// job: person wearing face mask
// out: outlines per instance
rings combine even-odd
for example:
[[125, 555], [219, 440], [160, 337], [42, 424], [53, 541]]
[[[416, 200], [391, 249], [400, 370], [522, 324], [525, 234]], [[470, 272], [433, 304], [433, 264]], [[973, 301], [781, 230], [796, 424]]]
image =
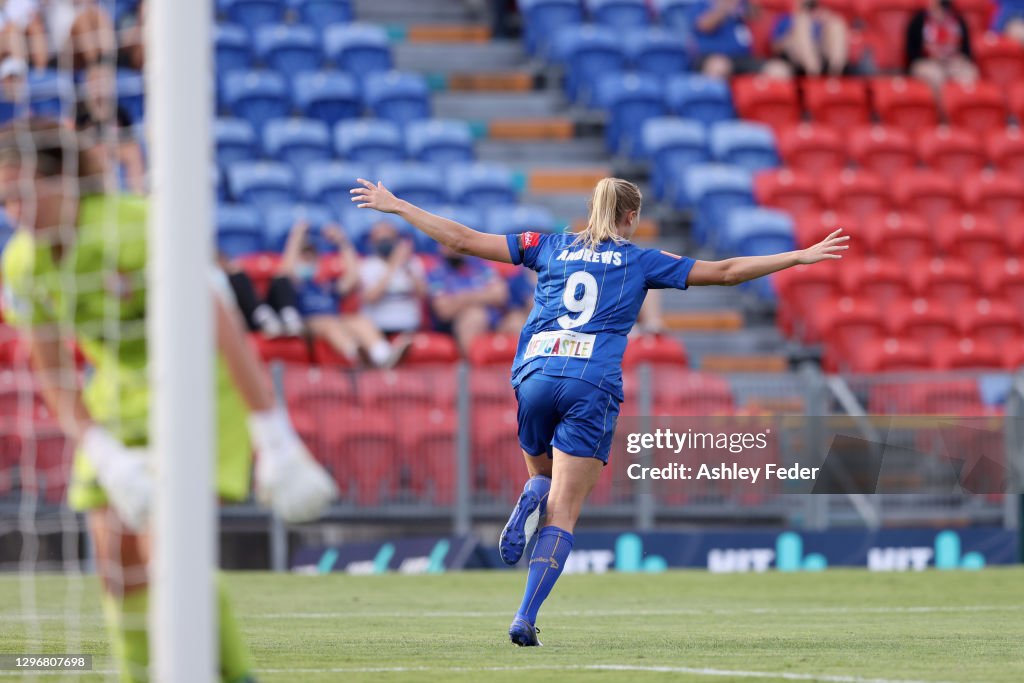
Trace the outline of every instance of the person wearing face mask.
[[430, 304], [438, 331], [453, 335], [464, 353], [468, 352], [473, 340], [479, 335], [494, 329], [498, 325], [501, 315], [501, 310], [508, 298], [508, 288], [505, 282], [489, 265], [479, 258], [466, 256], [448, 247], [442, 246], [442, 262], [429, 273]]
[[354, 293], [359, 281], [359, 264], [355, 251], [338, 226], [328, 225], [321, 229], [322, 237], [337, 246], [342, 259], [342, 273], [338, 280], [320, 277], [320, 252], [307, 222], [299, 221], [293, 227], [289, 235], [281, 265], [280, 274], [291, 278], [296, 291], [298, 308], [312, 337], [324, 340], [333, 350], [352, 363], [359, 363], [361, 351], [369, 360], [371, 365], [377, 367], [390, 367], [397, 361], [400, 354], [369, 319], [361, 314], [342, 314], [341, 307], [343, 298]]
[[810, 76], [830, 75], [839, 76], [846, 72], [848, 64], [848, 29], [846, 23], [839, 14], [821, 6], [818, 0], [794, 0], [793, 12], [780, 18], [773, 28], [772, 45], [783, 73]]
[[906, 35], [906, 65], [909, 74], [928, 83], [938, 93], [945, 81], [952, 80], [967, 84], [976, 81], [979, 72], [973, 62], [968, 27], [963, 17], [950, 0], [931, 0], [928, 6], [915, 13], [908, 23]]
[[369, 240], [372, 253], [361, 262], [360, 269], [362, 313], [386, 335], [410, 333], [420, 329], [422, 322], [422, 304], [427, 292], [425, 272], [421, 263], [414, 255], [411, 241], [400, 237], [395, 225], [382, 221], [371, 228]]

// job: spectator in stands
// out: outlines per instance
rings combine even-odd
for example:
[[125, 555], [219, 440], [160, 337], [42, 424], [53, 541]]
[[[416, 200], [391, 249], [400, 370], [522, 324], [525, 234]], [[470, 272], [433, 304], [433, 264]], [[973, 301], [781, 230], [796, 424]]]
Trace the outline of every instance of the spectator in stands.
[[78, 101], [76, 113], [76, 127], [88, 142], [105, 145], [113, 152], [116, 163], [110, 167], [123, 169], [126, 189], [133, 194], [145, 194], [145, 168], [143, 154], [133, 128], [134, 121], [126, 110], [118, 105], [115, 91], [116, 81], [113, 67], [105, 64], [97, 64], [85, 70], [85, 79], [82, 90], [83, 95]]
[[292, 228], [287, 241], [279, 273], [291, 278], [298, 294], [298, 307], [311, 336], [322, 339], [336, 352], [351, 362], [356, 363], [360, 360], [360, 352], [364, 352], [374, 367], [391, 367], [398, 359], [405, 348], [393, 347], [369, 319], [361, 314], [341, 313], [342, 298], [353, 293], [358, 285], [359, 271], [358, 260], [354, 249], [338, 226], [324, 226], [322, 235], [337, 246], [342, 257], [343, 269], [341, 277], [335, 280], [319, 278], [319, 255], [316, 243], [309, 234], [309, 224], [299, 220]]
[[997, 0], [996, 4], [997, 8], [992, 23], [992, 30], [1003, 34], [1024, 45], [1024, 3], [1020, 0]]
[[442, 248], [443, 261], [429, 273], [430, 303], [439, 331], [453, 335], [463, 352], [467, 352], [476, 337], [495, 328], [500, 318], [500, 309], [508, 299], [508, 286], [489, 264], [479, 258], [466, 256], [446, 248]]
[[147, 9], [145, 0], [139, 0], [134, 13], [129, 12], [122, 15], [117, 25], [119, 59], [119, 64], [137, 70], [142, 70], [144, 66], [145, 50], [144, 31]]
[[27, 65], [21, 58], [9, 56], [0, 61], [0, 98], [12, 102], [22, 101], [25, 92], [27, 71]]
[[6, 0], [0, 7], [0, 58], [14, 57], [32, 65], [36, 69], [46, 68], [49, 60], [48, 41], [44, 24], [39, 14], [36, 0]]
[[848, 64], [848, 28], [844, 19], [837, 13], [820, 5], [819, 0], [794, 0], [792, 13], [780, 17], [773, 28], [772, 47], [778, 62], [772, 69], [766, 69], [766, 73], [775, 73], [800, 76], [841, 75], [846, 72]]
[[371, 228], [369, 242], [373, 253], [360, 264], [362, 313], [379, 329], [385, 334], [411, 333], [419, 329], [422, 323], [422, 310], [427, 291], [425, 272], [421, 262], [414, 255], [411, 239], [401, 238], [394, 224], [381, 221]]
[[520, 268], [514, 271], [513, 275], [506, 280], [509, 294], [498, 328], [500, 332], [519, 335], [529, 315], [533, 308], [536, 283], [536, 274], [532, 269]]
[[303, 321], [298, 309], [298, 296], [291, 278], [279, 276], [271, 280], [265, 298], [261, 299], [251, 278], [239, 265], [220, 254], [218, 260], [222, 270], [227, 276], [232, 293], [249, 331], [261, 331], [266, 338], [275, 338], [281, 336], [301, 336], [304, 331]]
[[948, 79], [969, 84], [978, 78], [978, 71], [972, 60], [969, 31], [964, 18], [954, 6], [952, 0], [931, 0], [930, 4], [913, 15], [908, 24], [906, 34], [906, 63], [909, 74], [925, 81], [937, 92]]
[[693, 10], [693, 22], [695, 46], [701, 58], [700, 67], [701, 72], [708, 76], [725, 79], [735, 72], [751, 71], [755, 67], [751, 54], [752, 39], [750, 31], [744, 22], [747, 6], [746, 0], [699, 0]]

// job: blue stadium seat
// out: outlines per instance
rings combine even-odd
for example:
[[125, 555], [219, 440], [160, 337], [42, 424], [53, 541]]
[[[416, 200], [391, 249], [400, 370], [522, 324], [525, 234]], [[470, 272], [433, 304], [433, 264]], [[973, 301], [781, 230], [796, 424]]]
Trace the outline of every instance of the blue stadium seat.
[[672, 112], [680, 116], [701, 121], [707, 124], [722, 120], [732, 119], [735, 115], [728, 83], [722, 80], [695, 74], [685, 74], [672, 77], [667, 83], [667, 101]]
[[330, 134], [327, 127], [323, 122], [313, 119], [276, 119], [268, 122], [264, 130], [263, 138], [264, 150], [267, 156], [290, 164], [298, 173], [306, 165], [315, 161], [328, 160], [331, 156]]
[[73, 110], [73, 106], [76, 98], [74, 84], [71, 78], [54, 70], [30, 70], [26, 80], [29, 96], [29, 105], [31, 112], [37, 115], [55, 118], [67, 118]]
[[693, 207], [695, 211], [694, 235], [699, 244], [705, 244], [717, 228], [725, 224], [729, 210], [741, 206], [750, 206], [754, 204], [752, 176], [749, 172], [739, 167], [716, 164], [698, 164], [687, 167], [682, 178], [682, 184], [675, 198], [677, 208]]
[[729, 211], [725, 222], [718, 234], [718, 249], [743, 255], [765, 255], [791, 251], [796, 249], [794, 219], [787, 213], [779, 210], [756, 207], [739, 207]]
[[293, 86], [293, 100], [296, 107], [305, 117], [318, 119], [332, 126], [341, 120], [361, 117], [363, 108], [355, 80], [349, 75], [336, 72], [305, 72], [295, 75]]
[[416, 121], [409, 124], [406, 129], [406, 145], [410, 158], [429, 163], [439, 163], [468, 162], [474, 159], [474, 140], [472, 131], [468, 123], [462, 120], [450, 120], [432, 119], [424, 121]]
[[554, 47], [556, 60], [564, 65], [566, 70], [565, 91], [570, 100], [583, 104], [591, 103], [595, 83], [603, 76], [623, 71], [626, 63], [626, 55], [619, 35], [610, 28], [587, 25], [563, 29], [557, 34]]
[[375, 116], [403, 125], [415, 120], [431, 118], [430, 98], [426, 81], [421, 75], [392, 71], [385, 73], [370, 74], [365, 81], [365, 99]]
[[255, 208], [245, 205], [217, 205], [216, 220], [217, 231], [216, 236], [217, 250], [229, 258], [234, 258], [246, 254], [260, 252], [265, 249], [264, 232], [259, 213]]
[[293, 226], [300, 221], [306, 221], [309, 225], [308, 235], [321, 253], [337, 251], [336, 245], [322, 235], [321, 231], [324, 226], [336, 221], [335, 217], [328, 207], [316, 204], [289, 204], [270, 207], [266, 212], [266, 249], [279, 252], [283, 250]]
[[338, 208], [351, 206], [350, 190], [356, 186], [358, 178], [376, 180], [376, 175], [371, 165], [360, 163], [347, 163], [332, 161], [311, 163], [302, 171], [302, 194], [306, 201], [325, 204]]
[[118, 104], [129, 116], [133, 123], [141, 122], [144, 118], [145, 106], [144, 94], [145, 90], [143, 77], [141, 73], [132, 69], [118, 69], [115, 84]]
[[215, 196], [218, 202], [225, 202], [230, 199], [228, 195], [224, 178], [224, 173], [215, 163], [211, 167], [211, 180], [215, 190]]
[[598, 24], [610, 27], [616, 30], [644, 27], [650, 23], [650, 14], [645, 0], [587, 0], [587, 5], [591, 18]]
[[399, 126], [389, 121], [374, 119], [362, 119], [339, 122], [334, 129], [335, 148], [339, 156], [345, 160], [368, 163], [375, 163], [405, 160], [405, 148]]
[[702, 1], [700, 0], [654, 0], [654, 4], [661, 23], [664, 27], [675, 32], [682, 30], [689, 30], [690, 26], [690, 19], [689, 12], [690, 8]]
[[255, 33], [254, 44], [256, 53], [265, 65], [287, 76], [302, 71], [312, 71], [320, 68], [323, 60], [316, 32], [311, 27], [300, 25], [278, 25], [260, 26]]
[[773, 168], [779, 166], [779, 161], [774, 134], [769, 126], [745, 121], [721, 121], [711, 127], [710, 146], [714, 159], [719, 162], [740, 166], [753, 173], [768, 168]]
[[262, 210], [272, 205], [293, 202], [295, 198], [295, 175], [293, 169], [286, 164], [275, 162], [239, 162], [228, 167], [228, 183], [231, 196], [237, 201], [251, 204]]
[[577, 26], [583, 23], [583, 9], [580, 0], [519, 0], [520, 11], [523, 17], [524, 33], [527, 51], [532, 54], [546, 55], [551, 41], [558, 31], [569, 26]]
[[438, 166], [413, 162], [382, 163], [377, 170], [377, 177], [396, 195], [415, 204], [444, 204], [447, 200], [444, 175]]
[[691, 61], [682, 41], [678, 35], [661, 28], [650, 28], [642, 31], [632, 31], [626, 34], [624, 44], [629, 62], [635, 70], [648, 73], [665, 78], [687, 71]]
[[267, 121], [274, 118], [281, 118], [287, 116], [290, 110], [285, 81], [278, 73], [262, 71], [239, 71], [226, 74], [223, 83], [223, 96], [226, 107], [236, 116], [247, 119], [259, 132]]
[[251, 31], [262, 25], [279, 23], [283, 21], [285, 10], [285, 0], [218, 0], [218, 4], [226, 16], [228, 20], [241, 26]]
[[649, 74], [633, 73], [606, 74], [598, 83], [597, 103], [609, 111], [609, 119], [605, 129], [606, 135], [606, 146], [614, 153], [627, 153], [634, 157], [638, 157], [642, 151], [641, 138], [642, 127], [647, 120], [665, 115], [667, 112], [661, 80]]
[[487, 217], [485, 225], [486, 231], [493, 234], [508, 234], [531, 231], [536, 232], [550, 233], [558, 231], [559, 226], [555, 218], [547, 207], [532, 205], [509, 205], [492, 207], [487, 212]]
[[339, 23], [347, 23], [351, 21], [353, 14], [350, 0], [289, 0], [289, 3], [297, 13], [302, 22], [315, 28], [320, 28]]
[[241, 119], [218, 119], [214, 126], [214, 132], [217, 162], [221, 167], [225, 168], [234, 163], [254, 159], [258, 156], [255, 133], [251, 124]]
[[452, 202], [483, 208], [490, 206], [505, 204], [515, 204], [519, 199], [514, 176], [510, 169], [502, 165], [487, 163], [456, 164], [448, 170], [448, 185]]
[[240, 26], [218, 22], [214, 30], [215, 40], [215, 65], [217, 74], [222, 75], [230, 71], [246, 70], [250, 68], [252, 56], [250, 38], [248, 32]]
[[323, 41], [325, 54], [338, 68], [361, 77], [370, 73], [391, 71], [393, 65], [388, 35], [384, 28], [374, 24], [341, 24], [325, 27]]
[[684, 170], [692, 164], [703, 163], [710, 159], [707, 131], [702, 123], [696, 121], [667, 117], [648, 120], [644, 125], [642, 136], [645, 152], [652, 161], [652, 181], [654, 196], [659, 199], [664, 199], [671, 184], [671, 179], [681, 177]]

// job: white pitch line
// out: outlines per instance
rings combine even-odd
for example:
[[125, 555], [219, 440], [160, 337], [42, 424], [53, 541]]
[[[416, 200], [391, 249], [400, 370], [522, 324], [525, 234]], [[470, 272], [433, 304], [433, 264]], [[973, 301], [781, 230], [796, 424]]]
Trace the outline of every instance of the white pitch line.
[[[1022, 611], [1024, 605], [973, 605], [966, 606], [857, 607], [842, 607], [794, 608], [790, 609], [764, 608], [708, 609], [684, 608], [656, 610], [545, 610], [548, 617], [683, 616], [770, 615], [859, 614], [909, 614]], [[282, 619], [361, 619], [384, 618], [484, 618], [508, 616], [508, 611], [391, 611], [347, 613], [341, 610], [337, 612], [311, 612], [271, 613], [242, 615], [248, 618], [273, 620]]]
[[696, 667], [638, 665], [595, 664], [591, 665], [547, 665], [475, 667], [337, 667], [322, 669], [305, 668], [283, 669], [260, 669], [258, 673], [284, 674], [289, 673], [300, 673], [304, 674], [327, 673], [349, 674], [362, 673], [473, 673], [496, 672], [550, 671], [570, 672], [575, 671], [609, 671], [689, 674], [695, 676], [763, 679], [776, 679], [825, 683], [946, 683], [950, 682], [879, 678], [868, 678], [856, 676], [783, 672], [733, 670]]

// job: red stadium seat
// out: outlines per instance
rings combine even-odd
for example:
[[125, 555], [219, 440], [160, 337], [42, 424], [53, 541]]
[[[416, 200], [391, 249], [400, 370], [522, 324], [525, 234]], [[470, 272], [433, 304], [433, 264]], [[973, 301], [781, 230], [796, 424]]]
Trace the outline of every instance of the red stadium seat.
[[917, 162], [910, 136], [902, 129], [891, 126], [867, 126], [854, 129], [849, 132], [848, 141], [849, 156], [862, 168], [874, 172], [887, 181], [904, 170], [913, 168]]
[[923, 217], [928, 224], [934, 225], [945, 215], [963, 208], [956, 186], [950, 177], [942, 173], [926, 170], [915, 170], [901, 173], [892, 180], [891, 189], [894, 204], [901, 210], [917, 213]]
[[936, 415], [971, 415], [978, 414], [983, 406], [977, 379], [958, 379], [954, 380], [926, 381], [915, 383], [908, 389], [901, 385], [888, 383], [878, 384], [871, 393], [869, 401], [869, 410], [871, 414]]
[[431, 373], [424, 372], [417, 368], [404, 368], [392, 370], [365, 370], [358, 375], [358, 391], [361, 404], [366, 408], [395, 412], [410, 421], [415, 421], [425, 412], [434, 407], [453, 408], [456, 389], [454, 383], [455, 371], [454, 367], [447, 373], [452, 381], [445, 383]]
[[984, 172], [964, 179], [961, 186], [965, 205], [972, 210], [991, 214], [998, 224], [1004, 225], [1024, 213], [1024, 181], [1013, 176], [1003, 173]]
[[1024, 216], [1017, 216], [1004, 223], [1002, 227], [1004, 236], [1006, 240], [1009, 254], [1024, 257]]
[[663, 335], [641, 335], [629, 338], [622, 362], [624, 368], [631, 367], [646, 363], [656, 365], [668, 365], [686, 367], [689, 363], [686, 351], [682, 344], [677, 339]]
[[518, 338], [515, 334], [499, 333], [481, 335], [474, 339], [468, 353], [468, 358], [471, 364], [475, 366], [504, 365], [511, 364], [515, 357], [518, 342]]
[[959, 259], [934, 258], [907, 265], [907, 269], [917, 295], [940, 300], [952, 310], [974, 300], [979, 289], [977, 274], [965, 261]]
[[777, 141], [779, 152], [784, 163], [796, 170], [814, 174], [841, 169], [846, 165], [846, 149], [840, 134], [835, 129], [821, 125], [803, 123], [780, 130]]
[[279, 255], [270, 253], [247, 254], [236, 259], [237, 264], [249, 277], [252, 281], [256, 290], [261, 296], [265, 295], [270, 282], [278, 273], [281, 259]]
[[996, 9], [992, 0], [954, 0], [954, 5], [964, 17], [969, 29], [970, 34], [976, 38], [972, 40], [972, 49], [977, 57], [977, 45], [980, 41], [976, 37], [983, 35], [988, 30]]
[[785, 334], [794, 334], [805, 340], [820, 340], [822, 329], [814, 324], [820, 320], [820, 311], [824, 310], [826, 303], [838, 298], [842, 291], [837, 268], [815, 268], [811, 266], [800, 265], [771, 275], [775, 288], [779, 295], [779, 309], [776, 321]]
[[965, 84], [949, 81], [942, 87], [942, 98], [943, 108], [951, 124], [969, 129], [977, 134], [981, 135], [995, 128], [1005, 127], [1007, 114], [1003, 95], [998, 86], [991, 83], [983, 82]]
[[936, 235], [938, 245], [947, 256], [963, 258], [976, 267], [980, 266], [985, 261], [1005, 254], [1007, 247], [1003, 234], [989, 216], [982, 214], [963, 213], [944, 216], [939, 222]]
[[754, 188], [755, 198], [759, 204], [784, 210], [794, 215], [818, 211], [824, 209], [824, 202], [818, 177], [813, 174], [784, 169], [764, 171], [755, 176]]
[[984, 79], [993, 83], [1002, 88], [1024, 80], [1024, 48], [1015, 40], [1004, 35], [992, 32], [987, 32], [978, 40], [974, 41], [972, 48], [974, 59], [978, 66]]
[[354, 361], [335, 349], [324, 339], [316, 339], [313, 344], [313, 358], [315, 363], [327, 367], [340, 368], [351, 367]]
[[889, 68], [902, 66], [903, 46], [905, 42], [906, 28], [910, 18], [915, 12], [926, 4], [926, 0], [856, 0], [859, 15], [864, 19], [866, 30], [877, 36], [876, 46], [883, 48], [880, 53], [876, 52], [875, 60], [880, 68]]
[[1024, 337], [1011, 344], [1007, 345], [1002, 350], [1003, 367], [1008, 370], [1018, 370], [1024, 367]]
[[864, 231], [862, 225], [855, 215], [848, 213], [841, 213], [830, 210], [799, 215], [795, 223], [797, 245], [803, 249], [819, 242], [838, 228], [842, 228], [845, 234], [851, 235], [858, 240]]
[[460, 357], [457, 345], [451, 336], [439, 333], [429, 332], [419, 332], [414, 335], [413, 340], [401, 361], [402, 366], [421, 365], [445, 365], [457, 362]]
[[1024, 82], [1018, 82], [1009, 86], [1007, 97], [1008, 104], [1010, 112], [1015, 116], [1018, 122], [1024, 121]]
[[795, 82], [790, 80], [783, 80], [757, 75], [735, 77], [732, 82], [734, 104], [741, 118], [765, 123], [777, 129], [798, 123], [801, 117], [801, 110]]
[[268, 339], [259, 334], [250, 334], [250, 339], [255, 345], [260, 356], [267, 362], [276, 361], [308, 365], [313, 362], [313, 351], [306, 339], [292, 337]]
[[980, 342], [986, 342], [998, 347], [1009, 343], [1019, 336], [1024, 330], [1020, 316], [1015, 308], [1005, 300], [983, 298], [977, 300], [971, 305], [962, 307], [958, 312], [957, 318], [962, 334], [973, 337]]
[[853, 297], [845, 296], [835, 301], [820, 314], [820, 322], [824, 340], [828, 344], [830, 354], [837, 368], [842, 365], [841, 359], [868, 341], [884, 337], [886, 332], [884, 319], [881, 311], [875, 303], [866, 297]]
[[922, 131], [917, 137], [917, 150], [922, 162], [935, 170], [950, 176], [959, 176], [980, 171], [987, 164], [983, 148], [975, 134], [970, 130], [945, 126], [940, 126]]
[[849, 357], [849, 370], [856, 372], [874, 373], [879, 372], [914, 371], [929, 369], [931, 366], [929, 354], [922, 345], [914, 341], [889, 337], [870, 339], [855, 347]]
[[867, 124], [870, 119], [866, 81], [861, 79], [817, 78], [804, 80], [802, 85], [805, 105], [813, 121], [843, 128]]
[[894, 260], [871, 257], [864, 259], [852, 259], [845, 263], [841, 273], [844, 292], [851, 296], [867, 297], [881, 308], [894, 301], [911, 295], [911, 284], [906, 276], [905, 264]]
[[523, 458], [517, 435], [517, 417], [515, 408], [500, 408], [488, 407], [477, 411], [472, 422], [473, 438], [473, 458], [474, 488], [478, 493], [483, 488], [493, 499], [514, 501], [521, 490], [523, 475]]
[[942, 370], [1001, 368], [1003, 364], [1003, 358], [991, 343], [969, 337], [964, 337], [945, 340], [932, 347], [932, 364], [935, 369]]
[[659, 368], [658, 372], [652, 375], [654, 394], [654, 403], [661, 408], [661, 414], [670, 415], [712, 416], [733, 414], [735, 407], [733, 394], [730, 384], [725, 378], [715, 374], [685, 370]]
[[986, 138], [986, 147], [988, 156], [996, 170], [1012, 175], [1020, 179], [1024, 179], [1024, 136], [1019, 127], [1014, 126], [991, 131]]
[[514, 393], [510, 383], [510, 372], [508, 366], [494, 366], [472, 367], [470, 377], [470, 389], [473, 407], [488, 405], [504, 408], [514, 407]]
[[895, 337], [911, 339], [928, 347], [941, 340], [955, 337], [958, 332], [953, 313], [939, 302], [923, 298], [915, 298], [910, 300], [905, 299], [893, 302], [886, 310], [889, 333]]
[[[919, 130], [937, 125], [939, 120], [934, 97], [929, 86], [922, 81], [900, 77], [882, 77], [873, 79], [870, 84], [876, 111], [882, 123], [898, 127], [912, 134]], [[903, 44], [904, 39], [900, 38], [899, 45]]]
[[392, 415], [387, 412], [355, 409], [343, 418], [322, 423], [325, 437], [330, 446], [322, 461], [333, 474], [342, 494], [342, 500], [347, 502], [354, 501], [362, 505], [377, 505], [395, 490], [399, 447], [398, 431]]
[[862, 220], [871, 214], [887, 211], [890, 207], [890, 200], [883, 181], [879, 176], [869, 171], [848, 169], [829, 175], [823, 179], [823, 194], [828, 207], [838, 211], [847, 212]]
[[[358, 398], [354, 383], [348, 375], [334, 370], [324, 370], [316, 366], [285, 365], [283, 376], [284, 399], [297, 430], [303, 435], [315, 441], [319, 438], [322, 424], [327, 421], [347, 418], [347, 414], [358, 406]], [[327, 445], [318, 443], [307, 443], [316, 454], [323, 450]]]
[[1018, 314], [1024, 317], [1024, 259], [1014, 256], [992, 258], [979, 268], [981, 290], [988, 296], [1004, 298], [1017, 307]]
[[917, 214], [909, 213], [889, 212], [868, 217], [863, 223], [862, 234], [866, 249], [874, 254], [887, 256], [902, 262], [909, 262], [930, 256], [932, 252], [932, 236], [923, 218]]
[[400, 436], [400, 450], [399, 463], [414, 491], [425, 500], [437, 505], [450, 505], [455, 501], [456, 451], [458, 422], [453, 411], [434, 408], [411, 419], [403, 420]]

